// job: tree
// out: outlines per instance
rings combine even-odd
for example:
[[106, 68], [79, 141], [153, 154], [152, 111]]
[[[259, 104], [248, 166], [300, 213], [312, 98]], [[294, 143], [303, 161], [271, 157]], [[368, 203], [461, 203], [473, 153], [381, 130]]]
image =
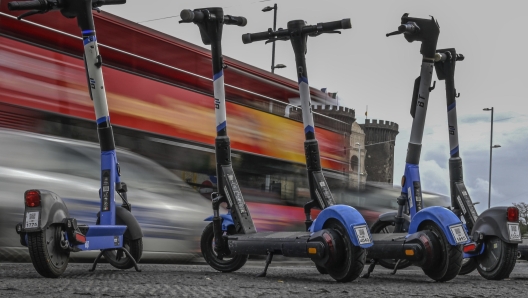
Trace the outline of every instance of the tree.
[[521, 235], [528, 233], [528, 203], [520, 202], [522, 203], [512, 203], [513, 205], [519, 209], [519, 219], [520, 225]]

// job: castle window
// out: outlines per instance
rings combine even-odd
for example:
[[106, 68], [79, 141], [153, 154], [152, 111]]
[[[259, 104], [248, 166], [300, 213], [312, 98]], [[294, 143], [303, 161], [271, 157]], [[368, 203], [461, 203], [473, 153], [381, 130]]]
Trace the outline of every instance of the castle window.
[[352, 156], [350, 163], [351, 165], [352, 171], [357, 172], [358, 170], [359, 161], [357, 156], [353, 155], [355, 156]]

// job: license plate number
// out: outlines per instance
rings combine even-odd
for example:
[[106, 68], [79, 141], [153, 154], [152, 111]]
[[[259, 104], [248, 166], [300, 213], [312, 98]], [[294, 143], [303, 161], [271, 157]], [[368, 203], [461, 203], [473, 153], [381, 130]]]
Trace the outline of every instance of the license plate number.
[[519, 224], [517, 223], [512, 224], [508, 223], [508, 228], [510, 240], [521, 240], [521, 236], [519, 226]]
[[365, 244], [371, 243], [372, 242], [367, 228], [364, 224], [363, 226], [356, 226], [354, 227], [355, 233], [357, 237], [358, 241], [360, 245]]
[[464, 243], [468, 241], [468, 237], [465, 231], [465, 230], [461, 224], [458, 225], [450, 226], [450, 230], [457, 244]]
[[36, 228], [40, 225], [38, 224], [39, 220], [39, 211], [34, 211], [36, 212], [28, 212], [26, 213], [26, 217], [25, 228]]

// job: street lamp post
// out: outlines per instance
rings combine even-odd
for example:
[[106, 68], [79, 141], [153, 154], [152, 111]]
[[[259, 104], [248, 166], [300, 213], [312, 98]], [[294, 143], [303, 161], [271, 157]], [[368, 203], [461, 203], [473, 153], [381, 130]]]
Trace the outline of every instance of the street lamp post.
[[[274, 73], [274, 69], [279, 68], [283, 68], [287, 67], [283, 64], [279, 64], [275, 65], [275, 41], [273, 41], [272, 44], [272, 55], [271, 72]], [[266, 7], [262, 9], [263, 12], [267, 12], [269, 11], [274, 10], [274, 14], [273, 31], [276, 31], [277, 10], [277, 4], [275, 3], [273, 7], [269, 6]]]
[[492, 167], [492, 150], [495, 148], [499, 148], [502, 146], [498, 145], [493, 145], [493, 118], [494, 108], [492, 107], [490, 108], [485, 108], [482, 110], [487, 111], [491, 111], [491, 122], [490, 141], [490, 153], [489, 172], [489, 183], [488, 202], [488, 209], [490, 208], [491, 202], [491, 195]]
[[356, 144], [357, 145], [359, 150], [358, 163], [358, 193], [360, 190], [360, 181], [361, 165], [361, 145], [358, 141]]

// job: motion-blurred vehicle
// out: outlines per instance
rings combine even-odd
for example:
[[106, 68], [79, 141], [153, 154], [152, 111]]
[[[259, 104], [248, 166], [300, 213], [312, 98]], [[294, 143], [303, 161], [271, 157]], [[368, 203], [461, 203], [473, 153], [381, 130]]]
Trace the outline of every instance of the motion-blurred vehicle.
[[[80, 224], [94, 224], [99, 207], [98, 193], [99, 189], [99, 148], [97, 144], [5, 129], [0, 129], [0, 136], [0, 240], [0, 251], [4, 257], [13, 259], [14, 255], [27, 253], [27, 248], [21, 246], [14, 227], [23, 215], [24, 209], [23, 196], [25, 189], [32, 188], [51, 189], [62, 197], [69, 208], [71, 216], [77, 218]], [[199, 254], [198, 238], [205, 224], [202, 219], [210, 214], [210, 204], [190, 186], [168, 170], [145, 158], [118, 148], [120, 164], [128, 184], [128, 196], [135, 215], [144, 233], [144, 261], [151, 259], [189, 259]]]

